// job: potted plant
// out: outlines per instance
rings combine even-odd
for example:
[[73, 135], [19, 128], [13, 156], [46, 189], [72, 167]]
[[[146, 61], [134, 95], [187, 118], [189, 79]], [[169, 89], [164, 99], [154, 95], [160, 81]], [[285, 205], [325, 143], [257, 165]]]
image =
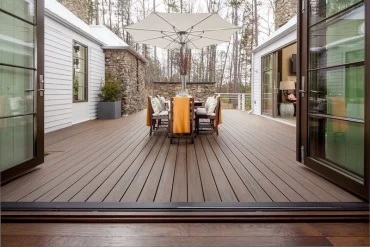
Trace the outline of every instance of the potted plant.
[[105, 84], [100, 87], [101, 93], [97, 96], [99, 97], [98, 108], [98, 118], [101, 119], [115, 119], [121, 117], [121, 85], [119, 81], [115, 80], [113, 80], [110, 76], [106, 75], [106, 77]]
[[77, 77], [75, 77], [74, 80], [73, 86], [73, 90], [74, 100], [78, 100], [78, 96], [79, 82]]

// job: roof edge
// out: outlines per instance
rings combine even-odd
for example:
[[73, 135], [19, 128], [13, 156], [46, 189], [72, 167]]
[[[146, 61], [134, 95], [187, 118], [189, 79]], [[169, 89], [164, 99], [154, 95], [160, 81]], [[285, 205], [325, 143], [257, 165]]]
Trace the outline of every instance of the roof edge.
[[280, 33], [277, 35], [268, 40], [264, 43], [260, 45], [254, 49], [253, 48], [252, 53], [255, 53], [270, 45], [284, 36], [296, 30], [297, 28], [297, 24], [295, 24]]
[[146, 64], [148, 64], [148, 60], [146, 59], [141, 55], [133, 48], [130, 46], [104, 46], [101, 48], [105, 49], [118, 50], [127, 50]]
[[45, 15], [50, 18], [67, 27], [79, 34], [92, 41], [102, 46], [103, 46], [106, 44], [101, 41], [93, 36], [87, 33], [78, 27], [74, 25], [66, 20], [62, 18], [50, 10], [46, 8], [45, 9]]

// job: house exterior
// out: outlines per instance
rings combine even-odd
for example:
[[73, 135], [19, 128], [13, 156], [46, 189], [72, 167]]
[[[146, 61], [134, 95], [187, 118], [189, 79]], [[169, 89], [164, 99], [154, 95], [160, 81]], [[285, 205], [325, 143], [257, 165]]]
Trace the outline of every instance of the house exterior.
[[[281, 65], [281, 75], [276, 74], [278, 67], [282, 62], [276, 62], [277, 55], [273, 58], [271, 58], [271, 64], [276, 64], [271, 69], [271, 73], [275, 74], [274, 77], [264, 78], [271, 80], [265, 83], [272, 92], [263, 92], [263, 83], [264, 69], [266, 72], [269, 68], [263, 65], [263, 58], [282, 50], [287, 47], [294, 45], [297, 41], [297, 17], [295, 16], [280, 28], [273, 33], [265, 42], [261, 44], [252, 51], [252, 73], [253, 73], [251, 86], [252, 98], [252, 110], [253, 114], [260, 115], [264, 112], [263, 102], [269, 106], [264, 105], [266, 109], [265, 113], [271, 116], [278, 116], [278, 110], [274, 111], [270, 108], [278, 108], [277, 102], [269, 102], [275, 100], [271, 96], [273, 92], [278, 93], [278, 82], [281, 80], [286, 80], [289, 78], [283, 76], [283, 70], [289, 71], [290, 63], [286, 61]], [[294, 54], [294, 51], [289, 53]]]
[[[98, 95], [100, 91], [100, 87], [104, 82], [106, 73], [113, 73], [114, 78], [122, 81], [124, 91], [122, 100], [123, 108], [131, 109], [122, 113], [132, 113], [143, 109], [144, 103], [140, 96], [144, 89], [144, 77], [146, 60], [116, 35], [103, 25], [93, 26], [87, 24], [61, 4], [55, 0], [45, 0], [45, 109], [44, 113], [45, 123], [45, 133], [53, 131], [79, 123], [97, 118]], [[115, 66], [109, 66], [112, 52], [119, 54], [116, 58], [124, 63], [120, 69], [120, 73], [116, 73], [117, 61], [114, 61]], [[136, 91], [128, 90], [133, 87], [141, 89]]]

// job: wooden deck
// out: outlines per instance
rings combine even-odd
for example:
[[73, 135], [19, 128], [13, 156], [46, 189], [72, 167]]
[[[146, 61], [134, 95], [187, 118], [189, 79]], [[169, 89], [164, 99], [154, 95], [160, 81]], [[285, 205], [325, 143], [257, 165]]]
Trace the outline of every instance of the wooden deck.
[[246, 224], [242, 223], [237, 224], [223, 223], [187, 223], [115, 224], [103, 224], [99, 223], [89, 224], [72, 224], [68, 223], [58, 224], [49, 223], [45, 224], [35, 223], [1, 223], [1, 246], [10, 246], [45, 247], [55, 246], [78, 247], [86, 246], [93, 247], [108, 246], [131, 247], [135, 246], [158, 247], [179, 247], [206, 246], [220, 247], [231, 246], [236, 247], [263, 246], [369, 246], [369, 225], [367, 221], [363, 223], [281, 223], [277, 224], [261, 223]]
[[137, 202], [290, 202], [357, 202], [361, 200], [317, 175], [295, 160], [295, 128], [269, 119], [234, 110], [223, 110], [223, 124], [219, 127], [220, 135], [202, 135], [197, 137], [194, 145], [182, 139], [171, 145], [168, 138], [163, 134], [158, 134], [152, 137], [148, 136], [149, 128], [145, 126], [145, 111], [116, 120], [105, 121], [101, 120], [90, 121], [48, 134], [45, 141], [46, 151], [50, 154], [44, 158], [46, 162], [33, 171], [2, 187], [1, 198], [3, 202]]

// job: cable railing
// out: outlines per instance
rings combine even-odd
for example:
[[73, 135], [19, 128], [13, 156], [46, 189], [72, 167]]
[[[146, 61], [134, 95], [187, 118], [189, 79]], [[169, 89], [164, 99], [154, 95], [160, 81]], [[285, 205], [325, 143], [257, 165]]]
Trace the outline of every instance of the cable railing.
[[249, 93], [214, 93], [219, 96], [220, 96], [221, 104], [222, 109], [232, 109], [245, 111], [251, 109], [251, 94]]

